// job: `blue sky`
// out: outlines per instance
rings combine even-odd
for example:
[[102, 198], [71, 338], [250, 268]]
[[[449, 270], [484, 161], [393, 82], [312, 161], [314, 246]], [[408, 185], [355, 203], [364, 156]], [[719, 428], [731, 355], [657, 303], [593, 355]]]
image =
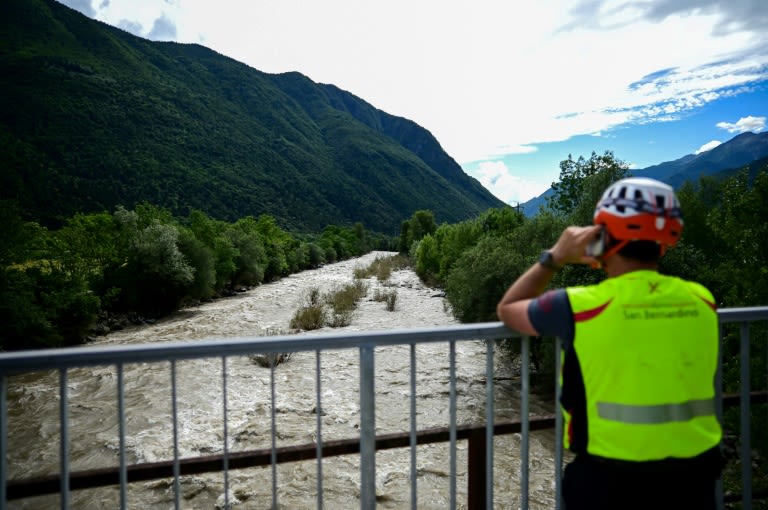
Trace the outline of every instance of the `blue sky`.
[[[627, 123], [598, 134], [578, 134], [564, 141], [537, 143], [533, 152], [508, 154], [495, 159], [466, 162], [462, 165], [465, 171], [481, 180], [489, 190], [497, 189], [497, 196], [511, 203], [522, 203], [542, 193], [559, 175], [559, 163], [567, 158], [570, 153], [575, 160], [580, 156], [587, 158], [594, 152], [601, 154], [607, 150], [613, 151], [616, 158], [625, 162], [632, 168], [641, 169], [660, 163], [709, 150], [743, 132], [762, 132], [766, 130], [766, 118], [768, 114], [768, 81], [763, 81], [740, 90], [732, 96], [716, 99], [702, 106], [676, 115], [673, 119], [640, 124]], [[526, 185], [530, 186], [528, 194], [522, 196], [511, 193], [504, 195], [506, 190], [519, 190]], [[546, 176], [549, 180], [543, 180], [538, 176]]]
[[642, 168], [710, 148], [746, 131], [763, 132], [768, 114], [768, 0], [539, 0], [532, 2], [477, 0], [470, 2], [394, 0], [371, 2], [356, 0], [216, 0], [58, 0], [91, 17], [149, 39], [201, 44], [267, 73], [297, 71], [320, 83], [331, 83], [358, 96], [387, 113], [408, 118], [432, 132], [447, 153], [494, 194], [508, 203], [524, 202], [544, 192], [558, 176], [560, 160], [608, 150], [635, 168]]

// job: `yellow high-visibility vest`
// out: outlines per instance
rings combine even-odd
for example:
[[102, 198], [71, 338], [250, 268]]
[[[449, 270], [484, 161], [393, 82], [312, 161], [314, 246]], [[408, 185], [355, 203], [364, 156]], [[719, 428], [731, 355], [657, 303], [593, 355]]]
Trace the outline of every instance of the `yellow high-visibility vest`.
[[607, 279], [595, 286], [566, 288], [574, 316], [575, 333], [573, 346], [581, 369], [586, 397], [587, 453], [603, 457], [629, 461], [644, 461], [693, 457], [717, 445], [721, 439], [721, 428], [716, 416], [714, 380], [719, 356], [718, 319], [712, 294], [702, 285], [648, 270], [642, 270]]

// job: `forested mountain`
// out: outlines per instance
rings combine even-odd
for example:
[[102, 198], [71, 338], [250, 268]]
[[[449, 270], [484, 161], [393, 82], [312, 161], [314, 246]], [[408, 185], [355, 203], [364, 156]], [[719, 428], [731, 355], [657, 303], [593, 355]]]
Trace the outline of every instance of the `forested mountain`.
[[[723, 179], [731, 176], [743, 169], [747, 168], [752, 179], [757, 172], [765, 166], [765, 160], [768, 156], [768, 132], [760, 133], [753, 133], [749, 132], [738, 135], [713, 149], [696, 155], [690, 154], [676, 160], [667, 162], [641, 169], [632, 170], [632, 176], [649, 177], [668, 183], [676, 189], [688, 181], [696, 183], [701, 176], [712, 176], [718, 179]], [[553, 191], [550, 187], [545, 193], [523, 204], [524, 210], [527, 216], [535, 215], [541, 206], [545, 205], [547, 197], [552, 196]]]
[[32, 220], [54, 227], [77, 212], [96, 212], [148, 201], [184, 217], [194, 208], [223, 221], [269, 213], [284, 227], [296, 231], [319, 231], [327, 225], [360, 222], [373, 231], [396, 233], [401, 223], [417, 210], [432, 210], [438, 221], [458, 222], [504, 204], [463, 171], [427, 130], [408, 120], [393, 116], [334, 86], [318, 84], [298, 73], [269, 75], [198, 45], [148, 41], [89, 18], [53, 0], [3, 0], [0, 6], [0, 151], [3, 156], [0, 197], [15, 199]]

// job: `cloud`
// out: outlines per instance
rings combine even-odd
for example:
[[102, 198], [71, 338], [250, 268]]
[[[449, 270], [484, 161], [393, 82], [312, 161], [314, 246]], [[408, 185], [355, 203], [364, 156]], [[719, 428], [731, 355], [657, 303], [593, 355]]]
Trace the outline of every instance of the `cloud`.
[[697, 155], [715, 148], [715, 147], [719, 146], [722, 142], [715, 140], [713, 140], [703, 145], [697, 150], [695, 152]]
[[759, 32], [764, 31], [768, 23], [768, 3], [761, 0], [730, 0], [726, 2], [719, 0], [657, 0], [641, 2], [617, 2], [610, 0], [583, 0], [570, 11], [575, 19], [563, 29], [570, 30], [585, 26], [604, 29], [618, 29], [642, 21], [660, 23], [672, 17], [684, 17], [694, 15], [716, 16], [717, 20], [712, 29], [713, 35], [724, 35], [745, 30]]
[[126, 19], [122, 19], [117, 23], [117, 27], [134, 35], [141, 37], [143, 36], [143, 28], [141, 24], [135, 21], [131, 21]]
[[65, 5], [80, 12], [89, 17], [94, 17], [96, 13], [91, 4], [91, 0], [58, 0]]
[[757, 133], [762, 131], [766, 125], [766, 117], [758, 117], [749, 116], [739, 119], [736, 123], [720, 122], [716, 124], [717, 127], [726, 130], [730, 133], [737, 133], [752, 132]]
[[486, 161], [480, 163], [476, 169], [469, 172], [487, 189], [496, 197], [509, 204], [514, 204], [521, 203], [528, 200], [532, 196], [537, 196], [546, 191], [549, 187], [551, 182], [542, 183], [512, 175], [509, 169], [503, 161]]
[[147, 35], [147, 38], [154, 41], [162, 40], [166, 41], [175, 40], [177, 36], [177, 31], [175, 23], [163, 12], [162, 15], [154, 21], [152, 28]]

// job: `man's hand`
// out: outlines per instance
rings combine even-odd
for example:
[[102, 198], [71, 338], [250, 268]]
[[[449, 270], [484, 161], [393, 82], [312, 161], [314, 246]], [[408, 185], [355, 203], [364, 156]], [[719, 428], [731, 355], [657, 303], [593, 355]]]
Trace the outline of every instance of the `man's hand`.
[[[539, 334], [531, 323], [528, 316], [528, 308], [530, 301], [543, 293], [550, 281], [555, 271], [536, 262], [511, 285], [497, 305], [497, 316], [505, 325], [523, 334], [534, 335]], [[599, 235], [602, 225], [583, 227], [570, 226], [564, 230], [555, 245], [550, 249], [555, 263], [560, 266], [570, 263], [587, 264], [596, 265], [599, 261], [595, 257], [587, 256], [586, 251], [587, 245]]]
[[600, 232], [603, 227], [601, 225], [585, 226], [586, 227], [570, 226], [565, 229], [555, 244], [550, 250], [554, 260], [557, 265], [562, 266], [569, 264], [582, 264], [593, 265], [600, 262], [594, 257], [586, 255], [586, 249], [588, 244], [599, 236]]

